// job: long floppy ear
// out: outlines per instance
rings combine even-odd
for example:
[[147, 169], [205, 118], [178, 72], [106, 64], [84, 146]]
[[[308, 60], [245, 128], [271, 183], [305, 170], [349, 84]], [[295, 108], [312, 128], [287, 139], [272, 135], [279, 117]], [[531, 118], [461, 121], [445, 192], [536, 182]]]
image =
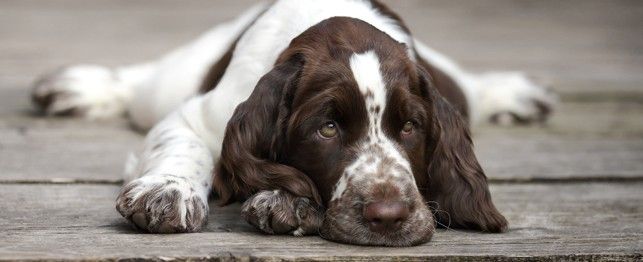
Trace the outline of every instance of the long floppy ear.
[[261, 78], [248, 100], [238, 106], [228, 124], [222, 147], [221, 157], [215, 169], [214, 187], [221, 199], [221, 204], [228, 204], [232, 202], [244, 200], [259, 191], [281, 189], [300, 197], [306, 197], [321, 203], [319, 195], [313, 182], [304, 174], [295, 168], [278, 163], [278, 159], [282, 145], [283, 128], [290, 112], [288, 100], [297, 85], [297, 80], [305, 61], [298, 54], [290, 59], [277, 65], [273, 70]]
[[435, 216], [438, 222], [445, 226], [478, 230], [489, 232], [504, 232], [507, 228], [507, 221], [499, 212], [492, 202], [485, 174], [478, 162], [473, 150], [473, 146], [468, 125], [463, 119], [460, 114], [437, 90], [432, 84], [431, 78], [423, 69], [419, 68], [422, 89], [431, 111], [432, 121], [427, 139], [428, 165], [427, 169], [429, 180], [425, 196], [435, 208]]

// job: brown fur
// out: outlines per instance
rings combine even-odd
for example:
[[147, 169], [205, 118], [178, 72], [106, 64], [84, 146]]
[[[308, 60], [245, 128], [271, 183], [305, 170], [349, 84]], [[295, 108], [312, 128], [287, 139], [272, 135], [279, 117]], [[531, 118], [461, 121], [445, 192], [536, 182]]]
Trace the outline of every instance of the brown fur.
[[[493, 206], [484, 174], [474, 155], [465, 116], [467, 111], [464, 97], [451, 80], [422, 61], [415, 63], [408, 57], [405, 45], [396, 42], [383, 32], [360, 20], [337, 17], [326, 20], [311, 28], [292, 41], [288, 49], [281, 54], [274, 69], [261, 79], [249, 99], [238, 107], [228, 125], [223, 145], [221, 158], [217, 166], [214, 185], [224, 204], [248, 198], [260, 191], [280, 189], [294, 196], [313, 199], [318, 205], [327, 206], [333, 189], [343, 170], [356, 157], [355, 146], [365, 136], [367, 112], [382, 108], [364, 108], [364, 96], [360, 93], [349, 66], [350, 55], [372, 50], [378, 55], [389, 95], [382, 125], [387, 137], [393, 138], [408, 157], [416, 182], [426, 201], [433, 201], [435, 208], [442, 211], [433, 214], [439, 222], [456, 227], [498, 232], [505, 230], [507, 222]], [[340, 127], [341, 139], [323, 140], [311, 136], [326, 120], [335, 120]], [[414, 239], [397, 235], [378, 243], [385, 245], [411, 245], [430, 239], [430, 235], [421, 235]], [[408, 118], [417, 120], [417, 130], [411, 135], [401, 137], [399, 131]], [[369, 243], [357, 240], [364, 236], [351, 236], [355, 239], [342, 239], [332, 231], [327, 236], [344, 242]], [[421, 198], [408, 201], [422, 204]], [[441, 89], [435, 86], [450, 82]]]
[[214, 89], [218, 84], [224, 75], [224, 74], [232, 59], [234, 51], [239, 40], [238, 38], [220, 59], [212, 65], [206, 74], [199, 89], [199, 93], [202, 94], [206, 93]]
[[436, 218], [442, 225], [457, 228], [473, 229], [490, 232], [504, 232], [507, 227], [507, 221], [498, 211], [492, 202], [484, 172], [478, 162], [473, 150], [473, 145], [469, 129], [465, 121], [455, 108], [439, 94], [431, 84], [428, 74], [419, 69], [424, 89], [424, 96], [430, 104], [428, 109], [432, 112], [430, 137], [427, 141], [428, 165], [427, 170], [429, 177], [424, 195], [434, 205]]
[[[468, 107], [465, 96], [461, 89], [453, 79], [443, 72], [419, 56], [415, 56], [419, 65], [431, 75], [435, 86], [438, 90], [461, 114], [467, 120], [468, 118]], [[203, 94], [212, 90], [218, 85], [231, 61], [237, 44], [240, 39], [236, 39], [223, 56], [212, 65], [206, 74], [199, 89], [199, 93]], [[383, 15], [391, 18], [398, 22], [402, 30], [410, 34], [410, 30], [407, 26], [397, 14], [381, 2], [376, 0], [370, 0], [371, 4]], [[46, 103], [38, 101], [39, 104]], [[248, 28], [255, 22], [253, 21]], [[257, 18], [261, 16], [260, 14]]]
[[209, 69], [202, 81], [199, 90], [199, 94], [204, 94], [216, 88], [218, 84], [223, 77], [231, 61], [238, 42], [245, 33], [256, 21], [260, 17], [269, 9], [266, 9], [261, 12], [242, 32], [238, 38], [231, 44], [229, 48], [224, 54], [224, 55], [215, 62], [213, 64]]

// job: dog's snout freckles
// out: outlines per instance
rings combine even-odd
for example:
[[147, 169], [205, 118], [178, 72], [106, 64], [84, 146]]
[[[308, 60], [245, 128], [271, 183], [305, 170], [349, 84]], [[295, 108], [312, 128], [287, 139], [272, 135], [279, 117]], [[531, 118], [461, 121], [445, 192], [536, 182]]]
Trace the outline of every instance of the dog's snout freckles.
[[343, 192], [340, 197], [334, 198], [328, 205], [321, 231], [322, 237], [339, 242], [364, 245], [401, 246], [415, 245], [428, 241], [434, 232], [434, 222], [433, 217], [426, 205], [415, 184], [405, 175], [398, 174], [395, 178], [378, 178], [373, 173], [367, 174], [363, 173], [348, 180]]
[[359, 155], [352, 164], [347, 166], [335, 187], [332, 198], [329, 202], [322, 230], [322, 236], [335, 241], [367, 245], [404, 246], [422, 243], [429, 240], [432, 235], [434, 227], [432, 214], [428, 210], [418, 189], [412, 172], [406, 159], [400, 153], [395, 158], [381, 149], [372, 151], [368, 150], [361, 152], [368, 152]]

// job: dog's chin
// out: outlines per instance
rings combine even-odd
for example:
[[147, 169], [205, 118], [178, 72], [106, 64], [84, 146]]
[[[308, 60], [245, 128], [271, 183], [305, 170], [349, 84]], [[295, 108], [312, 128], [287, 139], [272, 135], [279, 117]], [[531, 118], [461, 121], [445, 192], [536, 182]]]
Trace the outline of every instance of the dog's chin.
[[328, 210], [325, 217], [323, 224], [320, 230], [320, 236], [325, 239], [332, 241], [346, 244], [370, 246], [402, 247], [419, 245], [429, 241], [435, 231], [435, 223], [432, 215], [423, 204], [400, 229], [386, 233], [379, 233], [371, 231], [368, 226], [363, 221], [360, 214], [357, 213], [353, 207], [351, 210]]

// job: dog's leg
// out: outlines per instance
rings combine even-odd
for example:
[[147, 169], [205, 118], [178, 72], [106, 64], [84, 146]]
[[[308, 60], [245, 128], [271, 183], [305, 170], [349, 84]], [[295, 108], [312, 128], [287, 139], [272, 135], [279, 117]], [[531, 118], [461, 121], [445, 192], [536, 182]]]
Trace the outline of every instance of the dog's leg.
[[139, 65], [111, 68], [95, 65], [81, 65], [66, 67], [44, 75], [35, 82], [32, 94], [32, 99], [36, 107], [47, 115], [68, 115], [92, 119], [111, 118], [121, 116], [128, 112], [134, 124], [143, 129], [148, 129], [188, 99], [196, 94], [205, 74], [210, 66], [223, 55], [243, 31], [266, 7], [264, 3], [252, 7], [236, 19], [230, 22], [216, 26], [194, 41], [173, 51], [157, 60]]
[[416, 40], [415, 42], [418, 55], [450, 76], [461, 88], [467, 98], [470, 112], [469, 116], [473, 123], [488, 121], [499, 124], [507, 125], [528, 123], [545, 121], [552, 111], [558, 100], [556, 95], [547, 87], [537, 84], [523, 73], [519, 72], [493, 72], [481, 74], [474, 74], [467, 72], [450, 59]]
[[471, 88], [475, 90], [477, 94], [476, 99], [477, 107], [475, 108], [477, 117], [480, 121], [490, 121], [495, 124], [508, 126], [541, 122], [545, 122], [551, 114], [555, 106], [558, 102], [558, 97], [549, 87], [539, 84], [522, 72], [489, 72], [481, 74], [470, 75]]
[[97, 119], [110, 118], [123, 115], [133, 96], [133, 89], [151, 77], [157, 69], [157, 63], [147, 63], [138, 65], [112, 69], [97, 65], [79, 65], [61, 68], [40, 77], [34, 84], [31, 96], [35, 107], [47, 115], [62, 115], [84, 117], [90, 119]]
[[266, 2], [254, 6], [232, 21], [215, 27], [191, 43], [167, 55], [160, 60], [158, 72], [143, 86], [135, 91], [134, 99], [129, 109], [130, 116], [133, 124], [142, 129], [148, 129], [182, 104], [189, 98], [197, 95], [207, 73], [212, 65], [218, 61], [225, 54], [244, 31], [267, 7]]
[[203, 123], [201, 97], [190, 100], [180, 109], [171, 114], [152, 129], [146, 137], [142, 150], [128, 163], [132, 165], [126, 171], [131, 179], [122, 189], [117, 199], [116, 208], [121, 214], [139, 228], [149, 232], [160, 233], [197, 232], [202, 228], [207, 220], [208, 208], [208, 195], [211, 190], [213, 165], [214, 159], [206, 141], [208, 132]]

